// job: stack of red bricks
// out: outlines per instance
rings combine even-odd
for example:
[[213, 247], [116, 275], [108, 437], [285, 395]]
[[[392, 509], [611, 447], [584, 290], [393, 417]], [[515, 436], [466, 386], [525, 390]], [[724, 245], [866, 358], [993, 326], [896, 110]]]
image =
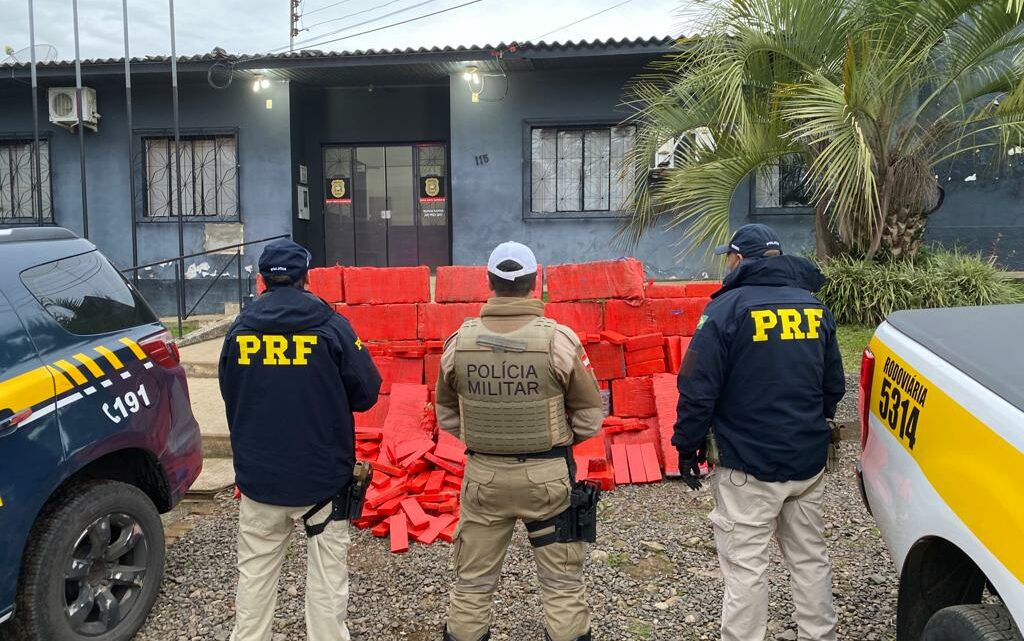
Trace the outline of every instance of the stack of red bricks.
[[[381, 401], [370, 411], [356, 416], [357, 459], [374, 462], [376, 471], [358, 527], [369, 528], [376, 536], [390, 536], [392, 551], [404, 552], [412, 540], [425, 544], [452, 538], [458, 516], [458, 495], [465, 458], [462, 443], [437, 429], [433, 416], [434, 393], [444, 342], [467, 318], [477, 316], [490, 294], [485, 266], [438, 267], [433, 298], [428, 267], [363, 268], [338, 266], [310, 270], [310, 289], [349, 320], [380, 370], [383, 380]], [[710, 294], [718, 289], [718, 282], [645, 283], [643, 264], [633, 258], [546, 267], [533, 296], [540, 298], [546, 280], [548, 299], [545, 315], [573, 329], [580, 338], [600, 387], [610, 396], [610, 413], [598, 435], [574, 448], [579, 478], [599, 481], [606, 490], [625, 483], [650, 483], [678, 473], [678, 463], [669, 441], [675, 419], [677, 396], [675, 376]]]

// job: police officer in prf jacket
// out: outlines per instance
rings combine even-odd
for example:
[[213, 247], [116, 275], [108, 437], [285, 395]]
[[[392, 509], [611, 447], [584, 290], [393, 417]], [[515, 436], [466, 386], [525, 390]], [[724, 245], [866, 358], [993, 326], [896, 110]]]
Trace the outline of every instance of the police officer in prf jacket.
[[707, 307], [685, 357], [678, 381], [680, 394], [673, 444], [678, 448], [682, 478], [695, 489], [700, 487], [699, 464], [705, 459], [708, 434], [712, 430], [721, 456], [712, 482], [716, 506], [710, 515], [725, 583], [721, 639], [725, 641], [764, 641], [767, 627], [769, 546], [773, 536], [778, 539], [790, 575], [799, 638], [803, 641], [836, 641], [836, 615], [833, 604], [831, 568], [823, 535], [822, 503], [826, 462], [833, 435], [828, 423], [846, 390], [834, 319], [828, 309], [814, 296], [826, 279], [808, 259], [783, 254], [779, 237], [769, 226], [753, 224], [741, 227], [717, 254], [726, 254], [730, 272]]
[[269, 289], [245, 308], [225, 338], [219, 366], [221, 392], [225, 402], [237, 483], [242, 495], [239, 518], [238, 557], [239, 578], [232, 641], [270, 641], [277, 594], [277, 582], [295, 520], [306, 520], [309, 537], [306, 600], [307, 638], [311, 641], [349, 641], [346, 621], [348, 594], [347, 554], [350, 541], [347, 523], [336, 499], [352, 488], [354, 461], [354, 411], [366, 411], [376, 403], [381, 379], [372, 361], [348, 322], [323, 301], [305, 290], [310, 257], [306, 249], [288, 239], [269, 243], [259, 260], [259, 270]]
[[487, 641], [493, 596], [516, 521], [524, 520], [535, 558], [545, 617], [545, 637], [552, 641], [591, 641], [583, 572], [585, 545], [568, 522], [570, 498], [579, 496], [573, 486], [571, 446], [596, 434], [603, 421], [600, 393], [581, 344], [573, 331], [543, 316], [544, 302], [531, 297], [536, 283], [537, 261], [531, 249], [519, 243], [507, 242], [494, 249], [488, 262], [489, 281], [496, 297], [490, 298], [478, 318], [468, 319], [446, 343], [436, 390], [436, 411], [440, 427], [466, 442], [468, 454], [461, 496], [460, 521], [454, 547], [456, 581], [451, 591], [444, 641]]

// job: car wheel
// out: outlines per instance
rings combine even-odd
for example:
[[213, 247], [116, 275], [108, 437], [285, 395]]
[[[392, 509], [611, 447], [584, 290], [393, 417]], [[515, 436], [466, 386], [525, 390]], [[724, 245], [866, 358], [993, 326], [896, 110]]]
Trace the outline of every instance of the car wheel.
[[922, 634], [921, 641], [1024, 641], [1019, 630], [1005, 608], [997, 605], [961, 605], [942, 609], [930, 618]]
[[20, 578], [14, 627], [20, 638], [43, 641], [126, 641], [132, 638], [142, 625], [158, 594], [164, 563], [164, 533], [158, 511], [148, 496], [134, 486], [114, 481], [98, 481], [77, 485], [49, 504], [34, 526], [28, 544]]

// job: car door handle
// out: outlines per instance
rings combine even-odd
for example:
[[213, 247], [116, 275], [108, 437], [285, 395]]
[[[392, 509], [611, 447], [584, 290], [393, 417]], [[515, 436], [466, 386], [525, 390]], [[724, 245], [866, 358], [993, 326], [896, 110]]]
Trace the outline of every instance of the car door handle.
[[30, 408], [26, 408], [12, 415], [0, 420], [0, 434], [6, 431], [15, 428], [29, 418], [33, 414], [33, 410]]

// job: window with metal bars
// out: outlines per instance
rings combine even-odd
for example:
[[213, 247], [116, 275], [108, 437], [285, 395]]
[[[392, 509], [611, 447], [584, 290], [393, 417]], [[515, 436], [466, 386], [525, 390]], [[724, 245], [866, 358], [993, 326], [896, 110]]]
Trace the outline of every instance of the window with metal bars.
[[39, 139], [39, 171], [42, 190], [38, 189], [33, 140], [0, 140], [0, 225], [39, 224], [41, 207], [43, 223], [53, 223], [53, 215], [50, 185], [49, 152], [48, 140]]
[[[225, 221], [239, 220], [237, 137], [232, 135], [188, 135], [180, 137], [180, 151], [176, 159], [174, 137], [143, 137], [143, 217], [151, 220], [178, 216], [179, 212], [186, 218], [215, 219]], [[178, 196], [178, 172], [180, 166], [180, 203]]]
[[617, 215], [628, 209], [627, 204], [634, 183], [632, 167], [624, 161], [634, 144], [635, 126], [581, 126], [577, 127], [533, 127], [530, 132], [530, 150], [529, 213], [534, 217], [556, 217], [560, 215], [589, 216]]
[[753, 207], [756, 213], [771, 213], [775, 211], [782, 213], [791, 213], [795, 210], [810, 210], [812, 206], [806, 185], [806, 167], [800, 156], [785, 156], [777, 162], [770, 164], [759, 170], [754, 174]]

